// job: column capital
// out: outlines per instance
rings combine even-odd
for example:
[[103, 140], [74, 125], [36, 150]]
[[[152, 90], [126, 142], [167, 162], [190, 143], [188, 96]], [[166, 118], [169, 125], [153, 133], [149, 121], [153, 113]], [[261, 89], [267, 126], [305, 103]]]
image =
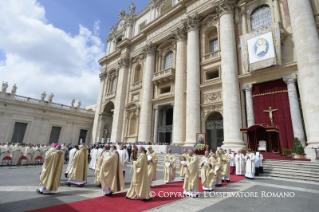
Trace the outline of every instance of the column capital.
[[184, 26], [187, 31], [189, 32], [193, 30], [198, 30], [200, 27], [202, 18], [198, 14], [198, 13], [193, 14], [195, 15], [190, 16], [189, 15], [186, 19], [182, 20]]
[[156, 110], [158, 110], [160, 106], [159, 105], [155, 105], [154, 108]]
[[179, 41], [186, 40], [187, 36], [187, 35], [186, 31], [184, 27], [178, 27], [173, 31], [171, 31], [171, 35], [173, 35], [177, 42]]
[[147, 45], [146, 43], [146, 46], [144, 46], [142, 51], [144, 51], [142, 52], [150, 56], [151, 55], [155, 55], [156, 51], [156, 45], [152, 43], [148, 43]]
[[131, 60], [129, 57], [125, 57], [123, 58], [122, 58], [119, 60], [118, 61], [119, 68], [128, 68], [130, 66]]
[[242, 89], [247, 92], [248, 91], [252, 91], [253, 85], [254, 84], [246, 84], [242, 86]]
[[219, 15], [220, 17], [225, 14], [229, 13], [232, 14], [234, 13], [234, 9], [236, 4], [235, 5], [235, 0], [221, 0], [218, 2], [213, 2], [212, 5], [213, 8], [217, 10], [216, 11]]
[[288, 85], [292, 83], [295, 83], [297, 79], [297, 75], [296, 74], [292, 74], [292, 75], [285, 76], [283, 77], [283, 81]]

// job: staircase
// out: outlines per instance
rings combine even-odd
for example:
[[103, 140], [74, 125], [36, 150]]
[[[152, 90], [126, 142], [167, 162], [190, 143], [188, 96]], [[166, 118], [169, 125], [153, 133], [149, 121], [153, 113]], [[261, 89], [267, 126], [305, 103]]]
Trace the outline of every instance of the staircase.
[[260, 153], [263, 155], [263, 161], [270, 159], [277, 160], [294, 161], [312, 161], [309, 159], [295, 159], [291, 157], [289, 157], [285, 155], [283, 155], [279, 153], [263, 152]]
[[277, 177], [282, 178], [299, 180], [310, 181], [319, 182], [319, 163], [317, 162], [302, 161], [290, 160], [284, 160], [266, 159], [264, 163], [263, 164], [264, 169], [264, 173], [259, 175], [262, 176]]

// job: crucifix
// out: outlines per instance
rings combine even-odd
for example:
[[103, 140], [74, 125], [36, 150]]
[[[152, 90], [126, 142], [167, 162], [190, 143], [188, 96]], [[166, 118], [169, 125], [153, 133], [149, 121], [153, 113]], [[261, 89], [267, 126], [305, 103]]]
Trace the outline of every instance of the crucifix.
[[271, 121], [271, 126], [275, 125], [273, 123], [273, 112], [278, 111], [278, 109], [272, 109], [271, 105], [269, 108], [269, 110], [265, 110], [263, 111], [269, 113], [269, 117]]

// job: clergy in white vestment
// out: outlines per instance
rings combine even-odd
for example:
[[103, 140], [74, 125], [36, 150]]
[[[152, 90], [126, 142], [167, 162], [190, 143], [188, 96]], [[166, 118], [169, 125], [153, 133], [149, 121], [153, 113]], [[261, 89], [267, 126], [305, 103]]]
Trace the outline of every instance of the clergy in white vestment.
[[69, 155], [69, 159], [67, 168], [65, 172], [65, 176], [66, 178], [68, 177], [68, 173], [69, 173], [73, 166], [73, 159], [75, 154], [78, 150], [78, 146], [76, 145], [70, 150]]
[[119, 150], [117, 151], [119, 154], [122, 170], [124, 179], [125, 179], [126, 164], [129, 162], [129, 156], [127, 151], [128, 150], [124, 148], [123, 145], [124, 144], [121, 144]]
[[146, 154], [148, 159], [148, 172], [150, 185], [152, 186], [152, 182], [155, 181], [156, 181], [156, 172], [158, 160], [157, 154], [155, 152], [152, 148], [152, 146], [149, 146]]
[[186, 167], [186, 173], [184, 181], [183, 189], [184, 189], [183, 193], [185, 196], [194, 197], [198, 197], [199, 193], [198, 191], [199, 177], [199, 160], [197, 156], [195, 155], [194, 154], [194, 150], [190, 149], [189, 152], [189, 156], [187, 160], [187, 162], [184, 166]]
[[27, 160], [27, 164], [31, 164], [32, 160], [33, 149], [31, 144], [29, 144], [25, 149], [24, 156], [26, 156]]
[[259, 153], [261, 152], [256, 152], [256, 156], [254, 157], [258, 158], [258, 162], [256, 162], [256, 168], [258, 165], [258, 173], [263, 173], [263, 162], [262, 164], [263, 159], [263, 155], [261, 154]]
[[183, 153], [181, 157], [180, 158], [179, 173], [182, 179], [183, 180], [184, 180], [186, 171], [186, 169], [183, 165], [183, 163], [186, 163], [187, 159], [189, 155], [188, 156], [187, 150], [185, 147], [183, 150]]
[[40, 145], [35, 146], [33, 149], [33, 153], [34, 151], [31, 163], [34, 164], [35, 164], [36, 160], [37, 157], [40, 156], [41, 156], [41, 150]]
[[231, 160], [229, 155], [226, 149], [226, 152], [221, 148], [220, 147], [218, 157], [220, 157], [220, 168], [222, 171], [222, 181], [223, 183], [226, 179], [227, 182], [230, 182], [230, 162]]
[[254, 179], [255, 173], [255, 154], [253, 153], [249, 150], [248, 149], [246, 156], [245, 155], [246, 165], [246, 170], [245, 174], [246, 178], [250, 179]]
[[228, 153], [230, 157], [230, 174], [233, 174], [234, 172], [235, 163], [234, 162], [234, 154], [231, 150], [230, 148], [228, 151]]
[[101, 183], [100, 179], [101, 173], [102, 165], [104, 158], [108, 156], [110, 153], [111, 152], [107, 150], [109, 149], [108, 145], [105, 145], [103, 148], [103, 153], [102, 151], [101, 157], [97, 158], [97, 162], [95, 172], [95, 178], [94, 183], [99, 183], [99, 185], [97, 187], [101, 188]]
[[64, 142], [61, 146], [61, 150], [63, 153], [65, 155], [67, 148], [66, 142], [65, 144]]
[[8, 164], [3, 164], [3, 158], [7, 156], [8, 154], [8, 153], [5, 147], [4, 146], [4, 142], [1, 146], [0, 144], [0, 165], [6, 165]]
[[98, 151], [97, 146], [94, 145], [94, 147], [91, 151], [90, 156], [91, 156], [91, 160], [89, 166], [90, 169], [95, 170], [97, 155]]
[[241, 150], [239, 150], [235, 157], [236, 171], [236, 175], [245, 175], [245, 157], [242, 153]]
[[103, 159], [102, 164], [100, 168], [101, 169], [100, 173], [100, 177], [102, 192], [103, 195], [108, 196], [112, 195], [113, 192], [117, 192], [125, 189], [125, 183], [124, 181], [120, 158], [118, 151], [116, 151], [116, 146], [112, 146], [110, 149], [110, 154], [103, 156]]
[[173, 183], [176, 175], [176, 161], [175, 156], [171, 153], [172, 151], [170, 147], [168, 150], [168, 154], [165, 156], [164, 161], [164, 180], [166, 184], [169, 183]]
[[18, 165], [21, 155], [21, 151], [20, 153], [21, 150], [19, 142], [18, 144], [13, 147], [12, 152], [12, 158], [11, 165], [16, 166], [14, 165]]

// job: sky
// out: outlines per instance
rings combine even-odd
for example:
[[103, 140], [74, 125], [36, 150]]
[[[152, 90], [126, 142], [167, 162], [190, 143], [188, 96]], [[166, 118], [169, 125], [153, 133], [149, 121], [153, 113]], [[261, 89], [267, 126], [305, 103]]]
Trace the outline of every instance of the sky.
[[[119, 19], [117, 16], [120, 9], [124, 9], [128, 13], [132, 0], [57, 0], [0, 0], [0, 82], [8, 82], [9, 86], [7, 92], [11, 92], [12, 86], [17, 85], [17, 95], [40, 99], [42, 92], [46, 91], [48, 99], [50, 92], [54, 94], [53, 102], [69, 105], [74, 97], [77, 101], [81, 100], [83, 107], [96, 104], [100, 80], [98, 76], [101, 69], [98, 63], [99, 59], [105, 56], [106, 46], [106, 39], [110, 31], [110, 27], [115, 25]], [[137, 14], [148, 5], [148, 0], [140, 0], [135, 2]]]

